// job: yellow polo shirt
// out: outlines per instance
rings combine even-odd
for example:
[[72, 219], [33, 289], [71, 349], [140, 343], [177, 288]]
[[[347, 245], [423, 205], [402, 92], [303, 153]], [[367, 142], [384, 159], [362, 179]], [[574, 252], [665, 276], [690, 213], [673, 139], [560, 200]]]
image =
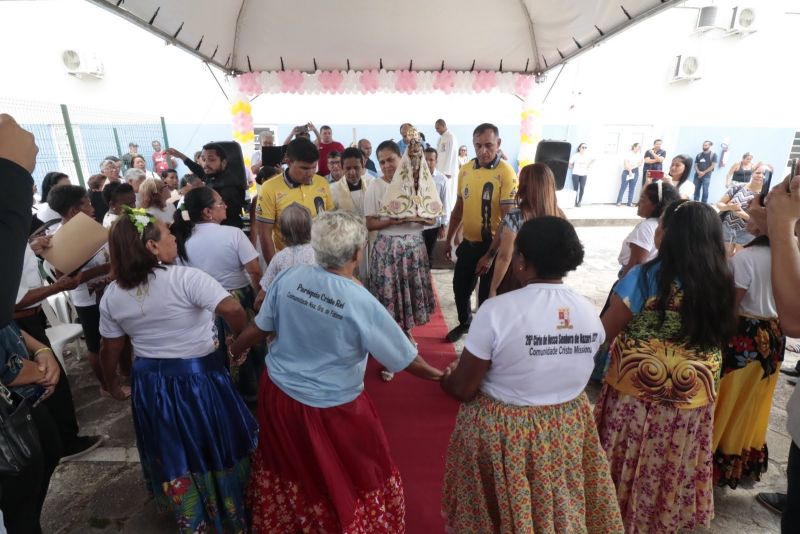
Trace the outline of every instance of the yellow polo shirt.
[[280, 213], [289, 205], [296, 203], [306, 207], [314, 218], [321, 212], [335, 209], [328, 183], [323, 177], [315, 174], [309, 185], [299, 185], [290, 181], [285, 172], [269, 179], [263, 183], [260, 189], [256, 210], [256, 219], [260, 222], [273, 224], [272, 236], [276, 252], [285, 247], [277, 222]]
[[458, 197], [462, 199], [463, 205], [463, 213], [462, 217], [464, 238], [469, 241], [487, 241], [491, 240], [502, 219], [501, 206], [507, 205], [516, 206], [517, 179], [516, 174], [512, 166], [501, 159], [499, 154], [489, 168], [478, 167], [477, 159], [473, 159], [460, 168], [458, 182]]

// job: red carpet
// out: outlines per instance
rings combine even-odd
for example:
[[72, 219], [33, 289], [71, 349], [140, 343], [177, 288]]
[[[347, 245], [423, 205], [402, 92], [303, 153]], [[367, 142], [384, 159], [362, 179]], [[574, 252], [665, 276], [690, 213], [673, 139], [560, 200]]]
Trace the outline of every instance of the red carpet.
[[[425, 381], [404, 372], [398, 373], [390, 383], [383, 383], [378, 375], [379, 365], [371, 357], [365, 379], [365, 386], [379, 414], [388, 438], [392, 455], [401, 473], [405, 492], [407, 533], [412, 534], [437, 534], [445, 531], [440, 506], [445, 454], [459, 404], [444, 393], [436, 382]], [[438, 305], [436, 311], [428, 324], [414, 329], [412, 333], [417, 341], [420, 354], [432, 365], [442, 369], [456, 357], [453, 345], [444, 339], [448, 329]]]

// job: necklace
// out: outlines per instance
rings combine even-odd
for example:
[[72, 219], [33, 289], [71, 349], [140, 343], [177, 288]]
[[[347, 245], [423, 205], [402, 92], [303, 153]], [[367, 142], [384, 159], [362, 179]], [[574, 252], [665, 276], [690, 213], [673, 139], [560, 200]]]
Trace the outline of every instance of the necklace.
[[142, 315], [145, 315], [144, 306], [145, 299], [149, 296], [149, 283], [144, 284], [136, 287], [135, 293], [127, 290], [128, 294], [136, 301], [140, 308]]

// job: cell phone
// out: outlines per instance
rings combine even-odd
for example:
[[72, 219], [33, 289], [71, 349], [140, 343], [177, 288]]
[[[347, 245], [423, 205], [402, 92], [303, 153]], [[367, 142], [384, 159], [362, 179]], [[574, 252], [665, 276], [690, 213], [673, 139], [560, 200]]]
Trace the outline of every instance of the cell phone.
[[298, 133], [308, 133], [308, 126], [306, 125], [298, 125], [300, 126], [296, 126], [296, 131], [297, 129]]
[[648, 173], [648, 177], [653, 181], [662, 180], [664, 177], [664, 172], [660, 170], [649, 170]]

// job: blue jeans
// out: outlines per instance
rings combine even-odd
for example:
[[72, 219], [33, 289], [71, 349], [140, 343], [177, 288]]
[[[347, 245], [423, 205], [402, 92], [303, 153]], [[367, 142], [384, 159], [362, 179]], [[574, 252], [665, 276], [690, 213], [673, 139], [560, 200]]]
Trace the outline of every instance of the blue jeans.
[[[626, 187], [628, 190], [628, 197], [627, 204], [632, 204], [636, 184], [638, 180], [639, 169], [637, 168], [632, 171], [623, 170], [621, 177], [621, 184], [618, 195], [617, 204], [621, 203]], [[632, 179], [627, 179], [630, 174], [634, 175]]]
[[694, 181], [695, 189], [694, 196], [694, 200], [696, 201], [700, 200], [701, 188], [702, 186], [702, 202], [706, 203], [708, 200], [708, 195], [710, 183], [710, 176], [711, 175], [707, 174], [701, 177], [695, 176]]

